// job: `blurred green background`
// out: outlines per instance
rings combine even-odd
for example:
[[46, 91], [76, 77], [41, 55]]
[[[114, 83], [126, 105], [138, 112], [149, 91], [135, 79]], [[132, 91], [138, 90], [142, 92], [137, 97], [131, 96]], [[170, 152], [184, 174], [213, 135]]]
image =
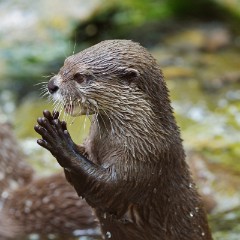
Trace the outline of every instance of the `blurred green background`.
[[[14, 130], [29, 163], [33, 165], [39, 175], [46, 175], [60, 169], [48, 152], [42, 150], [36, 143], [37, 135], [33, 130], [37, 117], [41, 116], [43, 108], [52, 110], [53, 106], [46, 97], [41, 97], [42, 82], [47, 82], [52, 75], [58, 72], [66, 57], [98, 42], [107, 39], [121, 38], [130, 39], [139, 42], [149, 50], [157, 60], [163, 71], [170, 93], [177, 120], [180, 127], [190, 162], [199, 159], [204, 168], [198, 167], [199, 163], [189, 163], [197, 166], [199, 178], [205, 180], [203, 189], [206, 193], [211, 192], [216, 202], [215, 207], [209, 217], [215, 239], [240, 240], [240, 100], [240, 0], [204, 0], [200, 1], [184, 0], [109, 0], [71, 0], [67, 1], [29, 0], [16, 1], [2, 0], [0, 6], [0, 122], [9, 121], [13, 124]], [[68, 123], [75, 142], [80, 142], [86, 137], [89, 126], [89, 120], [84, 117], [77, 119], [68, 117]]]

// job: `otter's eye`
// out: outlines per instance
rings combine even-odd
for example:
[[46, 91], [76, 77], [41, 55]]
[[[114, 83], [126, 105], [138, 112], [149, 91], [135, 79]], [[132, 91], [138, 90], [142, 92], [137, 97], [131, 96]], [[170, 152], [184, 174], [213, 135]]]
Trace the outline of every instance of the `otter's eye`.
[[75, 73], [77, 74], [74, 74], [73, 79], [77, 82], [79, 83], [83, 83], [85, 79], [85, 76], [79, 73]]

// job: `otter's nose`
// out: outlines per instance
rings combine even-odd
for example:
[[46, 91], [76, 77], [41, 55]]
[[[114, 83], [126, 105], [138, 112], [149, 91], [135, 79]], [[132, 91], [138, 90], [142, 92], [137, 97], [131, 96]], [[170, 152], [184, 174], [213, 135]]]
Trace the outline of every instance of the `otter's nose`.
[[48, 83], [48, 89], [51, 94], [55, 93], [55, 91], [56, 93], [59, 88], [56, 84], [55, 82], [55, 78], [51, 78]]

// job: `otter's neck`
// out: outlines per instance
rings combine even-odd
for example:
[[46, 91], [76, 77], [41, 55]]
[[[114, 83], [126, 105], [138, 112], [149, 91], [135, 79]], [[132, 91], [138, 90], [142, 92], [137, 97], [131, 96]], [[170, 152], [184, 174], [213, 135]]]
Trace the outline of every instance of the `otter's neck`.
[[[148, 164], [152, 164], [153, 168], [157, 167], [157, 168], [162, 169], [163, 174], [168, 174], [172, 177], [171, 173], [183, 165], [186, 167], [185, 160], [185, 156], [178, 129], [176, 125], [169, 129], [165, 129], [162, 123], [163, 119], [156, 115], [149, 106], [145, 106], [142, 104], [141, 108], [128, 109], [124, 112], [111, 113], [100, 115], [101, 114], [96, 115], [93, 121], [91, 129], [90, 139], [94, 141], [92, 152], [96, 153], [97, 159], [103, 159], [99, 156], [102, 156], [101, 151], [107, 147], [117, 152], [121, 152], [121, 154], [126, 160], [133, 159], [134, 161]], [[168, 165], [173, 169], [169, 170]], [[104, 164], [104, 160], [99, 164]], [[168, 119], [172, 119], [173, 117], [168, 117]], [[110, 160], [106, 160], [109, 164]], [[176, 123], [174, 121], [171, 125]], [[180, 174], [177, 171], [176, 174]]]

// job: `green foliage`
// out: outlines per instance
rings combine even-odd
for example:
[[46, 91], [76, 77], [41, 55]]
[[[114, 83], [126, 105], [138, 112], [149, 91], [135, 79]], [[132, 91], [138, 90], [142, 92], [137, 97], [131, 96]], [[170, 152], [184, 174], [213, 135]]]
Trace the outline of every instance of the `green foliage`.
[[210, 20], [215, 19], [230, 21], [228, 20], [240, 21], [240, 5], [237, 1], [233, 4], [228, 3], [227, 1], [221, 0], [203, 0], [199, 1], [187, 0], [151, 0], [147, 1], [143, 0], [116, 0], [107, 5], [121, 6], [125, 10], [123, 15], [122, 13], [119, 19], [122, 22], [126, 22], [130, 23], [134, 25], [138, 25], [143, 23], [147, 21], [163, 20], [169, 18], [192, 19], [197, 19]]
[[211, 228], [214, 233], [214, 239], [216, 240], [229, 239], [233, 240], [237, 240], [239, 239], [240, 229], [240, 225], [235, 223], [239, 223], [240, 219], [240, 208], [236, 206], [236, 208], [223, 212], [218, 213], [211, 216], [209, 220], [211, 225]]
[[151, 0], [147, 1], [141, 0], [133, 0], [127, 1], [129, 0], [123, 0], [120, 5], [126, 9], [125, 15], [125, 21], [128, 21], [135, 25], [136, 24], [141, 24], [146, 21], [157, 20], [165, 19], [171, 15], [171, 10], [168, 6], [167, 1], [163, 0]]

